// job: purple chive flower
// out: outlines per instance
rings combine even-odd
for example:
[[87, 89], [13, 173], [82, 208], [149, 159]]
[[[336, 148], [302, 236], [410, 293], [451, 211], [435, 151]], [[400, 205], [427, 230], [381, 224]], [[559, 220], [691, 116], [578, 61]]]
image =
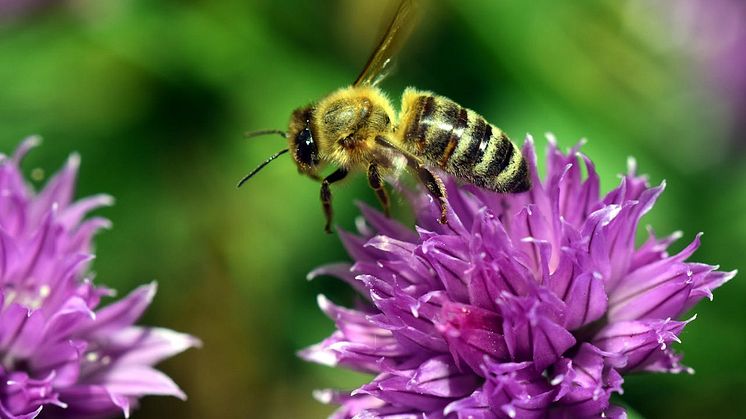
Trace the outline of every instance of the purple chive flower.
[[351, 392], [324, 390], [315, 395], [322, 401], [342, 405], [333, 418], [538, 418], [625, 417], [624, 409], [609, 403], [612, 393], [622, 393], [623, 374], [634, 372], [690, 372], [670, 346], [690, 320], [678, 320], [692, 306], [735, 274], [717, 271], [715, 266], [684, 261], [699, 247], [700, 235], [680, 253], [671, 256], [665, 249], [682, 234], [659, 238], [651, 231], [643, 245], [635, 247], [635, 235], [640, 218], [650, 210], [666, 184], [651, 188], [644, 177], [636, 175], [633, 162], [618, 187], [601, 198], [599, 181], [592, 162], [575, 148], [563, 155], [550, 137], [546, 180], [538, 179], [533, 141], [529, 138], [523, 150], [531, 169], [533, 188], [528, 194], [502, 195], [446, 179], [450, 207], [448, 227], [437, 223], [437, 208], [423, 194], [414, 198], [418, 225], [416, 232], [363, 205], [362, 210], [368, 224], [359, 226], [360, 234], [338, 233], [355, 263], [331, 265], [312, 272], [309, 277], [328, 274], [344, 279], [368, 298], [355, 309], [342, 308], [319, 296], [320, 308], [336, 323], [337, 329], [328, 339], [301, 352], [306, 360], [377, 374], [371, 382]]
[[72, 154], [65, 167], [37, 194], [27, 185], [19, 169], [21, 159], [39, 141], [33, 137], [23, 142], [12, 157], [0, 156], [0, 319], [0, 418], [89, 418], [107, 416], [118, 413], [127, 416], [139, 397], [148, 394], [186, 397], [172, 380], [151, 365], [198, 344], [196, 338], [166, 329], [141, 327], [133, 325], [150, 303], [156, 291], [155, 283], [142, 286], [121, 300], [99, 308], [102, 297], [112, 296], [113, 291], [93, 284], [87, 268], [93, 257], [91, 250], [92, 237], [98, 230], [109, 226], [109, 221], [98, 217], [83, 219], [90, 210], [112, 203], [111, 196], [99, 195], [73, 202], [73, 197], [79, 157]]

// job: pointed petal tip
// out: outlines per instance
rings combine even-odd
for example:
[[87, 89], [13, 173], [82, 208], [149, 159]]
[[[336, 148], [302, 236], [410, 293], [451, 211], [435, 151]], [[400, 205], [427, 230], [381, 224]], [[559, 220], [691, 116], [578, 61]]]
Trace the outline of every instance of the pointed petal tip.
[[628, 156], [627, 159], [627, 166], [628, 174], [633, 176], [636, 174], [637, 170], [637, 161], [635, 157], [633, 156]]
[[317, 304], [321, 310], [327, 313], [330, 308], [331, 308], [332, 304], [330, 300], [324, 295], [322, 294], [318, 294], [316, 300], [317, 298]]
[[27, 145], [29, 147], [35, 147], [42, 144], [40, 143], [44, 142], [44, 139], [41, 135], [37, 134], [33, 134], [23, 139], [22, 143], [23, 145]]
[[42, 142], [42, 137], [39, 135], [32, 135], [25, 138], [17, 148], [13, 155], [12, 159], [18, 164], [32, 148], [39, 146]]
[[44, 405], [40, 406], [32, 413], [31, 413], [29, 417], [34, 418], [35, 418], [39, 415], [40, 415], [42, 411], [44, 406], [42, 406]]
[[66, 165], [69, 170], [76, 170], [80, 167], [81, 157], [79, 153], [78, 152], [74, 152], [69, 155], [67, 160]]
[[156, 280], [152, 280], [151, 282], [142, 286], [146, 291], [146, 294], [148, 298], [148, 300], [152, 301], [157, 291], [158, 287], [158, 281]]
[[452, 402], [445, 406], [443, 410], [443, 415], [448, 416], [455, 412], [458, 408], [458, 404], [454, 406], [454, 404], [461, 400], [457, 400]]
[[367, 234], [365, 233], [370, 232], [370, 228], [369, 228], [367, 223], [365, 217], [361, 215], [355, 217], [354, 222], [355, 227], [358, 232], [362, 234]]
[[188, 334], [190, 347], [197, 349], [200, 349], [204, 347], [204, 344], [202, 340], [194, 336]]
[[315, 345], [301, 350], [297, 352], [297, 356], [307, 361], [330, 367], [336, 367], [338, 364], [338, 359], [331, 350], [327, 350], [317, 345]]
[[92, 197], [92, 198], [96, 199], [96, 202], [98, 206], [102, 206], [107, 207], [112, 206], [116, 203], [116, 199], [111, 195], [103, 193], [104, 194], [98, 194]]
[[364, 395], [371, 395], [370, 390], [369, 390], [365, 387], [369, 385], [365, 385], [361, 387], [354, 390], [350, 392], [350, 396], [355, 397], [353, 396]]
[[202, 348], [203, 344], [202, 340], [192, 335], [175, 331], [171, 329], [158, 327], [149, 328], [152, 332], [156, 333], [162, 338], [166, 340], [172, 348], [176, 348], [179, 353], [191, 348]]
[[146, 284], [141, 285], [131, 292], [127, 297], [127, 299], [131, 297], [145, 302], [146, 306], [150, 306], [157, 292], [158, 286], [157, 280], [153, 280]]
[[333, 399], [333, 395], [331, 391], [327, 389], [312, 390], [312, 397], [317, 401], [323, 404], [330, 404]]
[[306, 281], [311, 281], [319, 277], [328, 276], [340, 278], [339, 274], [340, 275], [345, 271], [351, 271], [350, 263], [341, 262], [339, 263], [335, 263], [323, 265], [312, 270], [306, 276]]
[[17, 148], [27, 151], [33, 148], [41, 145], [44, 141], [41, 135], [37, 134], [33, 134], [21, 140], [21, 145]]
[[130, 417], [130, 403], [127, 397], [117, 394], [107, 390], [109, 394], [109, 397], [113, 404], [121, 409], [123, 416], [127, 419]]
[[188, 397], [184, 391], [179, 387], [177, 386], [174, 392], [173, 396], [183, 401], [187, 401]]

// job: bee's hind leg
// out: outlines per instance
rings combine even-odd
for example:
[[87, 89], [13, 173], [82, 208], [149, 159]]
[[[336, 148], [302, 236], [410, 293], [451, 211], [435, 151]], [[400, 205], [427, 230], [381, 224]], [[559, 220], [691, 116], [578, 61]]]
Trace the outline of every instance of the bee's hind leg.
[[383, 180], [379, 169], [380, 167], [378, 163], [374, 161], [370, 161], [368, 168], [368, 181], [370, 186], [375, 192], [386, 217], [390, 217], [390, 204], [389, 197], [385, 188]]
[[326, 220], [325, 231], [327, 234], [331, 234], [331, 225], [333, 216], [332, 201], [332, 196], [330, 188], [330, 184], [341, 180], [347, 176], [348, 172], [345, 168], [340, 168], [323, 179], [320, 192], [320, 198], [322, 202], [322, 205]]
[[437, 199], [440, 207], [441, 214], [439, 220], [440, 224], [448, 224], [447, 215], [447, 195], [445, 187], [441, 179], [434, 173], [421, 163], [412, 169], [415, 170], [419, 179], [425, 186], [428, 191], [433, 197]]

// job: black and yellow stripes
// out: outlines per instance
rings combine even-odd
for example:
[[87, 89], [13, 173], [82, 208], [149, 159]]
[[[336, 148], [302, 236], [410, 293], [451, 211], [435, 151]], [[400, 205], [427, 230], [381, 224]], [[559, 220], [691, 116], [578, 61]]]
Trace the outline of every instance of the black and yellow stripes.
[[463, 180], [481, 187], [501, 192], [519, 192], [527, 190], [530, 186], [526, 164], [519, 150], [500, 129], [490, 124], [480, 115], [444, 97], [408, 89], [404, 94], [400, 144], [416, 155]]

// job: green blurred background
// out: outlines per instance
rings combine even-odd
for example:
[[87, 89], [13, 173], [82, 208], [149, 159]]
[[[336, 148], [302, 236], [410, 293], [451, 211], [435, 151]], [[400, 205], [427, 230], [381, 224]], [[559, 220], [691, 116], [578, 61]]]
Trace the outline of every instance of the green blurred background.
[[[114, 230], [102, 233], [97, 240], [96, 280], [125, 292], [154, 278], [160, 282], [159, 294], [143, 321], [198, 335], [205, 345], [161, 364], [191, 397], [185, 402], [167, 398], [146, 397], [135, 418], [319, 418], [333, 410], [311, 399], [314, 388], [356, 386], [365, 376], [300, 362], [294, 352], [329, 335], [333, 324], [316, 308], [316, 294], [323, 293], [340, 302], [351, 302], [352, 293], [330, 277], [307, 282], [304, 275], [319, 264], [348, 259], [335, 236], [324, 235], [317, 184], [299, 176], [288, 157], [277, 161], [240, 191], [234, 182], [282, 145], [278, 137], [242, 139], [243, 130], [286, 127], [289, 111], [354, 80], [377, 38], [393, 2], [229, 0], [101, 0], [45, 1], [0, 0], [0, 150], [9, 153], [26, 134], [42, 134], [46, 143], [27, 158], [24, 170], [41, 168], [48, 174], [56, 170], [72, 150], [83, 154], [78, 196], [107, 192], [117, 197], [116, 206], [98, 211], [114, 221]], [[666, 178], [668, 189], [646, 221], [662, 234], [684, 230], [679, 249], [699, 231], [707, 232], [695, 260], [734, 269], [743, 267], [746, 244], [746, 157], [743, 153], [744, 90], [739, 74], [746, 72], [743, 7], [738, 0], [699, 1], [597, 0], [490, 0], [460, 1], [433, 1], [399, 59], [396, 72], [381, 85], [396, 100], [408, 84], [437, 92], [478, 111], [517, 139], [531, 131], [543, 150], [543, 132], [553, 131], [565, 147], [587, 137], [585, 151], [598, 165], [605, 192], [615, 185], [631, 154], [655, 184]], [[745, 283], [738, 277], [694, 310], [699, 316], [682, 335], [685, 363], [697, 369], [695, 376], [647, 375], [626, 377], [624, 401], [645, 418], [736, 417], [746, 383]], [[335, 190], [337, 223], [351, 229], [357, 214], [354, 200], [375, 201], [363, 178], [357, 177]], [[407, 218], [406, 207], [397, 198], [397, 216]]]

